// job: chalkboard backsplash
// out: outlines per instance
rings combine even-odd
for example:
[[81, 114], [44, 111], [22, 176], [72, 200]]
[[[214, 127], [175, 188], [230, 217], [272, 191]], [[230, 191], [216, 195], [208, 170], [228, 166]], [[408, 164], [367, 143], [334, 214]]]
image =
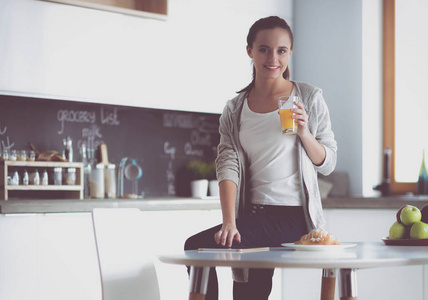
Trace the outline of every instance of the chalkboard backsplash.
[[[188, 162], [195, 159], [214, 161], [219, 140], [219, 114], [213, 114], [154, 109], [63, 100], [46, 99], [35, 97], [0, 94], [0, 131], [1, 149], [30, 150], [29, 142], [33, 144], [39, 151], [56, 150], [61, 153], [64, 149], [63, 140], [70, 136], [73, 143], [74, 161], [82, 161], [79, 150], [83, 142], [90, 149], [98, 149], [98, 144], [105, 143], [108, 147], [108, 160], [117, 166], [124, 157], [135, 159], [143, 170], [143, 175], [138, 183], [139, 190], [147, 197], [170, 196], [190, 196], [188, 180], [190, 180], [186, 175], [185, 167]], [[124, 193], [131, 192], [131, 183], [125, 179]]]

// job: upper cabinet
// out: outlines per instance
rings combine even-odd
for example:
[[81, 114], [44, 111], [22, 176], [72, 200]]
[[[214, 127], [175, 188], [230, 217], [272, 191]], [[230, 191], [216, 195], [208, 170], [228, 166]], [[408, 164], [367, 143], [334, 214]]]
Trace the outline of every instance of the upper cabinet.
[[90, 8], [114, 12], [148, 18], [158, 19], [162, 20], [166, 20], [167, 16], [167, 0], [44, 0], [46, 1], [59, 3], [73, 5]]

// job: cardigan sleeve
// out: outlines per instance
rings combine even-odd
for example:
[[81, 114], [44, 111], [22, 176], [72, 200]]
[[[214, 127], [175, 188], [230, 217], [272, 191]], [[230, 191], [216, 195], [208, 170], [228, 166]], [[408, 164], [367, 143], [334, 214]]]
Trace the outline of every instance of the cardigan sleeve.
[[219, 121], [220, 125], [219, 128], [220, 137], [220, 141], [217, 149], [216, 168], [217, 178], [219, 182], [225, 180], [229, 180], [233, 181], [237, 186], [239, 182], [239, 167], [238, 156], [236, 148], [233, 141], [233, 123], [231, 119], [231, 114], [230, 110], [227, 105], [226, 105], [222, 114]]
[[323, 163], [320, 166], [314, 165], [315, 170], [324, 175], [330, 174], [335, 168], [337, 160], [337, 144], [331, 126], [331, 122], [328, 107], [322, 95], [322, 89], [316, 88], [311, 95], [309, 101], [309, 106], [308, 108], [310, 113], [309, 120], [309, 129], [320, 144], [324, 146], [326, 152], [326, 156]]

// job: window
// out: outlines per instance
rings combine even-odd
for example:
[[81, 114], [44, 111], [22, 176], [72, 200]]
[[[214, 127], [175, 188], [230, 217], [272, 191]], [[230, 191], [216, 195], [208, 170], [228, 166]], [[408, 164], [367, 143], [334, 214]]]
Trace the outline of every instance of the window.
[[396, 194], [416, 191], [416, 184], [422, 160], [422, 150], [428, 151], [428, 95], [426, 91], [426, 86], [428, 82], [428, 61], [425, 56], [428, 51], [428, 42], [425, 37], [428, 24], [426, 17], [428, 13], [428, 2], [423, 0], [384, 0], [383, 43], [383, 83], [384, 121], [383, 128], [384, 132], [383, 147], [392, 149], [391, 166], [391, 193]]

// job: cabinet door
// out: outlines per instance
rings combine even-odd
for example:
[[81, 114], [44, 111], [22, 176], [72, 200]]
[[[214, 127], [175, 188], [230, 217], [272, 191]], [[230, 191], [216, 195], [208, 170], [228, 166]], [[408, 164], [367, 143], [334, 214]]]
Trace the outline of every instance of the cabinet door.
[[[365, 269], [358, 271], [358, 285], [359, 299], [404, 299], [423, 300], [423, 287], [428, 285], [424, 281], [424, 266], [400, 266], [400, 267]], [[396, 210], [388, 209], [329, 209], [324, 212], [327, 224], [327, 229], [336, 235], [340, 241], [347, 242], [381, 242], [382, 237], [388, 236], [390, 226], [395, 222], [396, 214]]]
[[[187, 238], [203, 230], [221, 223], [221, 215], [220, 210], [189, 210], [187, 211], [152, 211], [143, 213], [145, 226], [147, 233], [144, 238], [150, 241], [153, 253], [171, 253], [183, 251], [185, 242]], [[187, 272], [185, 266], [181, 265], [166, 264], [158, 261], [155, 264], [158, 277], [161, 299], [165, 300], [188, 299], [188, 290], [189, 284]]]
[[46, 214], [0, 215], [0, 259], [2, 263], [0, 269], [0, 299], [16, 300], [27, 299], [37, 299], [88, 300], [101, 299], [100, 277], [97, 260], [91, 217], [89, 213], [71, 214]]
[[[428, 282], [424, 282], [424, 272], [426, 273], [423, 266], [405, 266], [403, 267], [379, 268], [358, 270], [357, 276], [358, 292], [358, 299], [364, 300], [379, 299], [403, 299], [428, 300], [428, 298], [423, 296], [423, 285], [428, 286]], [[381, 238], [388, 235], [389, 228], [395, 221], [396, 210], [366, 209], [326, 209], [324, 212], [326, 223], [325, 229], [336, 235], [341, 242], [381, 242]], [[319, 299], [321, 287], [321, 281], [322, 271], [318, 269], [282, 269], [283, 283], [283, 293], [285, 299]], [[336, 285], [336, 299], [339, 299], [338, 285]]]

